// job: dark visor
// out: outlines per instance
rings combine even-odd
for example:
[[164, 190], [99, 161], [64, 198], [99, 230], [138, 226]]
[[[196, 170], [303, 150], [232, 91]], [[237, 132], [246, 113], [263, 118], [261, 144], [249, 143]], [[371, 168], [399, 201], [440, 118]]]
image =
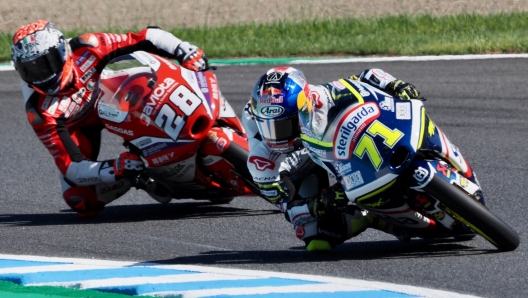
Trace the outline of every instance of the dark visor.
[[61, 54], [57, 48], [50, 48], [47, 54], [41, 56], [35, 59], [26, 62], [16, 61], [14, 63], [17, 71], [20, 75], [21, 79], [31, 84], [39, 84], [46, 83], [46, 81], [53, 78], [53, 77], [61, 72], [64, 64]]
[[259, 126], [263, 138], [269, 143], [274, 144], [281, 144], [289, 142], [298, 137], [300, 132], [298, 116], [296, 114], [294, 117], [275, 120], [273, 119], [267, 119], [256, 117], [258, 127]]

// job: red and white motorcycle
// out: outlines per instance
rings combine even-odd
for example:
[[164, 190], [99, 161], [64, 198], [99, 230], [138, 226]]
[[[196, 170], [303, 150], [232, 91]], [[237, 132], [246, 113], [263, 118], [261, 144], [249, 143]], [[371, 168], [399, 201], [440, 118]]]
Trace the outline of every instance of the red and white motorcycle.
[[124, 144], [132, 152], [141, 156], [147, 165], [146, 174], [151, 178], [167, 186], [175, 199], [189, 198], [224, 203], [231, 201], [235, 196], [254, 195], [259, 193], [252, 180], [246, 165], [248, 150], [247, 138], [240, 121], [231, 107], [221, 94], [216, 77], [212, 72], [193, 72], [154, 54], [139, 51], [115, 59], [106, 66], [95, 89], [98, 93], [96, 107], [98, 114], [107, 130], [125, 140]]

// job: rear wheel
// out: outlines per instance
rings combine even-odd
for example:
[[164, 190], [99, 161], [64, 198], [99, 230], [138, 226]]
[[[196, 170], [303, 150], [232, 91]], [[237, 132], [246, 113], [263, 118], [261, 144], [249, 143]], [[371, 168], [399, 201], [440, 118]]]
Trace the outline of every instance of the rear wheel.
[[[486, 239], [500, 250], [505, 251], [510, 251], [516, 249], [520, 242], [518, 234], [514, 231], [505, 223], [490, 212], [487, 208], [461, 189], [453, 185], [436, 175], [434, 175], [433, 179], [422, 189], [438, 200], [444, 205], [444, 210], [458, 220]], [[470, 239], [459, 239], [461, 240], [469, 240]]]

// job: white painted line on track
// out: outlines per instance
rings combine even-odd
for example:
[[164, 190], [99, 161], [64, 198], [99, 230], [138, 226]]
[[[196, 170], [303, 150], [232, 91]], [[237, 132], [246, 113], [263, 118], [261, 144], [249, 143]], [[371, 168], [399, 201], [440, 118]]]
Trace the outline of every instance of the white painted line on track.
[[431, 61], [454, 60], [468, 60], [491, 59], [518, 58], [528, 58], [528, 54], [482, 54], [480, 55], [450, 55], [428, 56], [409, 56], [387, 57], [370, 57], [348, 58], [336, 58], [320, 60], [302, 59], [294, 60], [287, 63], [292, 64], [319, 64], [342, 63], [376, 62], [384, 62], [407, 61]]
[[[279, 294], [286, 297], [290, 294], [309, 293], [325, 295], [330, 293], [339, 294], [367, 292], [370, 297], [387, 297], [393, 294], [397, 297], [418, 297], [437, 298], [444, 297], [469, 298], [474, 296], [427, 288], [380, 282], [322, 276], [263, 271], [234, 269], [188, 265], [168, 265], [153, 263], [107, 261], [90, 259], [61, 258], [0, 254], [0, 279], [15, 276], [19, 278], [24, 285], [55, 286], [65, 286], [83, 289], [93, 289], [104, 288], [108, 291], [128, 288], [137, 291], [137, 295], [151, 295], [168, 296], [181, 295], [185, 298], [192, 297], [203, 297], [221, 295], [229, 296], [267, 294]], [[92, 269], [104, 275], [105, 271], [144, 270], [152, 271], [161, 270], [168, 270], [167, 274], [156, 275], [140, 274], [133, 276], [125, 274], [121, 277], [117, 276], [100, 276], [86, 273]], [[55, 279], [55, 274], [62, 265], [63, 271]], [[214, 286], [198, 287], [196, 285], [215, 283]], [[267, 280], [280, 281], [274, 284]], [[157, 287], [162, 290], [148, 290]], [[40, 279], [46, 282], [33, 282]], [[77, 276], [75, 270], [82, 273]], [[258, 283], [247, 286], [251, 282]], [[62, 282], [57, 280], [65, 278]]]
[[[344, 63], [384, 62], [411, 61], [438, 61], [461, 60], [503, 59], [510, 58], [528, 58], [528, 53], [524, 54], [482, 54], [460, 55], [449, 55], [427, 56], [408, 56], [386, 57], [362, 57], [340, 58], [318, 58], [310, 59], [298, 58], [300, 59], [293, 58], [290, 60], [278, 59], [276, 63], [273, 58], [269, 59], [247, 59], [251, 62], [244, 62], [244, 59], [236, 60], [219, 60], [215, 63], [211, 63], [217, 66], [242, 65], [269, 64], [269, 63], [292, 64], [321, 64]], [[14, 67], [9, 63], [0, 64], [0, 71], [13, 71]]]

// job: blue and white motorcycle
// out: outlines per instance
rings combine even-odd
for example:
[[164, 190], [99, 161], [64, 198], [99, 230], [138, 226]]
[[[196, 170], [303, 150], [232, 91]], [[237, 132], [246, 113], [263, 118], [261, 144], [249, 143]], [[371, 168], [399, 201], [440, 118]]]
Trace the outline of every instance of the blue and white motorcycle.
[[453, 237], [458, 240], [469, 240], [479, 234], [502, 251], [511, 251], [519, 246], [519, 236], [515, 231], [489, 211], [485, 204], [481, 188], [474, 172], [459, 150], [433, 122], [427, 115], [422, 100], [405, 100], [393, 97], [358, 81], [340, 80], [355, 96], [357, 101], [328, 116], [329, 124], [322, 137], [314, 138], [307, 129], [302, 130], [301, 138], [304, 146], [310, 150], [312, 158], [340, 181], [349, 200], [372, 215], [383, 218], [411, 237], [432, 238]]

